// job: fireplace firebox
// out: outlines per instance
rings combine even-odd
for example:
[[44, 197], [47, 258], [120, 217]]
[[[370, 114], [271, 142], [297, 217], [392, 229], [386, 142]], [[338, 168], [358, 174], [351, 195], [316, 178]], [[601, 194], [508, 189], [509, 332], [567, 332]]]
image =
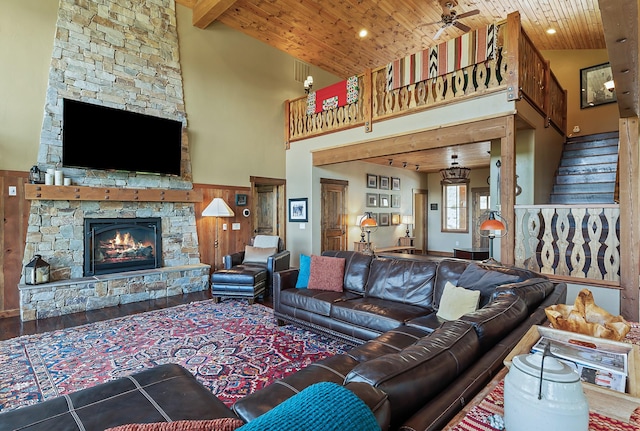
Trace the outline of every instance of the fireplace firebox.
[[161, 267], [162, 249], [161, 218], [136, 218], [128, 219], [118, 218], [96, 219], [86, 218], [84, 225], [84, 275], [88, 276], [127, 271], [157, 268]]

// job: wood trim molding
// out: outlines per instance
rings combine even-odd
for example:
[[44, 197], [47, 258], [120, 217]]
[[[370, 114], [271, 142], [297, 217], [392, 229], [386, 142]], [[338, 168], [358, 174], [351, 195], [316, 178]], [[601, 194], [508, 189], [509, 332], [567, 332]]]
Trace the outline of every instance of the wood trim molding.
[[201, 190], [150, 189], [135, 189], [111, 187], [67, 186], [62, 186], [35, 184], [25, 184], [25, 198], [28, 200], [57, 200], [80, 201], [129, 201], [152, 202], [201, 202], [204, 198]]

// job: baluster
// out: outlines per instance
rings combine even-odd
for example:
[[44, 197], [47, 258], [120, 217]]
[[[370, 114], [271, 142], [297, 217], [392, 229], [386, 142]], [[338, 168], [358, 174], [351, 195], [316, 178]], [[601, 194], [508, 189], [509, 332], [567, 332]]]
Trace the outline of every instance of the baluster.
[[[465, 91], [465, 74], [461, 71], [458, 72], [453, 74], [452, 80], [455, 84], [455, 90], [454, 97], [460, 97], [464, 95], [465, 94], [464, 89]], [[453, 84], [452, 86], [452, 91], [453, 89]]]
[[455, 96], [454, 92], [453, 91], [453, 85], [455, 77], [455, 72], [445, 75], [446, 84], [446, 91], [444, 97], [445, 100], [452, 100]]
[[417, 105], [417, 95], [416, 88], [417, 84], [413, 83], [415, 84], [411, 84], [408, 88], [409, 96], [409, 102], [407, 108], [408, 110], [415, 108]]
[[525, 225], [524, 220], [526, 213], [526, 211], [520, 209], [516, 209], [515, 232], [515, 265], [519, 267], [525, 267], [526, 251], [524, 233], [524, 227]]
[[406, 110], [408, 109], [409, 101], [409, 92], [407, 87], [406, 86], [401, 88], [398, 94], [398, 100], [399, 102], [397, 106], [397, 111], [401, 111]]
[[541, 260], [542, 264], [541, 272], [547, 274], [554, 274], [554, 269], [553, 265], [555, 258], [555, 253], [553, 245], [552, 225], [552, 221], [555, 211], [553, 208], [545, 208], [541, 210], [544, 221], [545, 229], [543, 233], [542, 240]]
[[444, 99], [444, 80], [442, 76], [438, 76], [435, 80], [434, 85], [434, 101], [436, 102], [443, 101]]
[[604, 255], [604, 263], [605, 269], [604, 280], [615, 281], [619, 280], [620, 260], [620, 256], [618, 250], [619, 243], [618, 233], [616, 227], [619, 216], [619, 210], [612, 208], [604, 208], [604, 216], [608, 225], [608, 233], [605, 242], [606, 247]]
[[[485, 90], [487, 87], [486, 83], [488, 70], [487, 71], [487, 66], [486, 62], [476, 64], [475, 73], [475, 91], [478, 92]], [[494, 83], [490, 81], [490, 86], [498, 86], [497, 78]], [[495, 60], [491, 60], [493, 63], [495, 66]], [[495, 73], [492, 73], [492, 76], [495, 76]]]
[[584, 249], [585, 239], [584, 239], [582, 227], [584, 222], [586, 212], [586, 208], [573, 208], [572, 213], [575, 223], [575, 231], [572, 239], [573, 247], [570, 258], [572, 267], [571, 276], [581, 278], [585, 278], [584, 268], [586, 263], [586, 257]]
[[427, 87], [425, 83], [425, 81], [420, 81], [416, 86], [416, 92], [417, 106], [421, 106], [426, 104], [427, 102], [427, 98], [428, 94]]
[[556, 211], [557, 216], [555, 228], [558, 238], [556, 242], [557, 246], [557, 251], [559, 259], [555, 271], [555, 275], [568, 275], [569, 273], [566, 260], [568, 247], [569, 243], [567, 239], [568, 237], [570, 226], [568, 217], [570, 210], [567, 208], [557, 208]]
[[539, 237], [541, 225], [540, 218], [541, 217], [540, 210], [536, 208], [532, 208], [527, 210], [528, 215], [526, 229], [527, 227], [529, 245], [530, 263], [526, 267], [540, 273], [540, 266], [538, 262], [537, 253], [538, 246], [540, 242]]
[[394, 96], [393, 91], [389, 91], [385, 93], [384, 104], [384, 115], [392, 113], [393, 104], [393, 100]]
[[591, 259], [591, 263], [588, 270], [587, 277], [592, 279], [601, 280], [603, 277], [598, 265], [598, 253], [601, 245], [600, 243], [600, 239], [602, 232], [602, 222], [600, 215], [601, 210], [596, 208], [588, 208], [587, 210], [589, 215], [587, 222], [587, 230], [589, 234], [588, 239], [588, 244], [590, 251]]

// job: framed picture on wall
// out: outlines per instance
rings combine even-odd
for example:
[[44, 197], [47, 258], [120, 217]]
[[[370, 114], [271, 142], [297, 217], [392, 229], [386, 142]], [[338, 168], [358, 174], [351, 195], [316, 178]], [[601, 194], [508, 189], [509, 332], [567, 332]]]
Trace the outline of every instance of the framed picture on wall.
[[378, 205], [378, 194], [372, 193], [367, 193], [366, 196], [366, 206], [369, 207], [377, 207]]
[[598, 65], [580, 69], [581, 101], [580, 109], [584, 109], [610, 103], [616, 102], [617, 100], [615, 89], [613, 86], [613, 77], [610, 64], [606, 63]]
[[401, 204], [400, 195], [398, 194], [395, 194], [391, 195], [391, 207], [394, 208], [400, 208]]
[[367, 188], [378, 188], [378, 179], [377, 175], [370, 174], [366, 174]]
[[380, 176], [379, 178], [380, 182], [379, 187], [380, 189], [389, 190], [390, 186], [389, 177], [387, 176]]
[[390, 205], [389, 195], [387, 194], [380, 194], [379, 197], [379, 207], [386, 208], [388, 208]]
[[390, 214], [388, 213], [379, 213], [379, 218], [378, 222], [380, 226], [389, 226], [390, 224]]
[[289, 200], [289, 222], [308, 222], [308, 210], [307, 206], [308, 200], [307, 198], [293, 198]]
[[400, 224], [401, 218], [400, 213], [391, 213], [391, 225], [395, 226]]
[[391, 190], [398, 191], [400, 190], [400, 178], [395, 177], [391, 177]]

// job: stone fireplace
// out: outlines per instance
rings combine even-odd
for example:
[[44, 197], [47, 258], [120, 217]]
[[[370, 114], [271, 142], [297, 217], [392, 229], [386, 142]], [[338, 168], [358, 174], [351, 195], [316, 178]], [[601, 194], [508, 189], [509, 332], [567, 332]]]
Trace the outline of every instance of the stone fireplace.
[[[38, 254], [51, 265], [51, 282], [39, 285], [19, 285], [21, 319], [30, 320], [207, 289], [210, 266], [200, 263], [193, 199], [165, 198], [170, 192], [183, 191], [185, 195], [193, 188], [188, 145], [174, 1], [132, 2], [128, 0], [104, 0], [84, 2], [60, 0], [37, 163], [40, 169], [59, 168], [62, 160], [62, 105], [65, 98], [177, 120], [183, 122], [181, 176], [167, 176], [70, 168], [63, 168], [63, 175], [72, 181], [72, 186], [41, 186], [59, 188], [54, 195], [65, 197], [32, 197], [23, 265]], [[96, 242], [86, 244], [85, 223], [87, 219], [130, 226], [135, 219], [154, 220], [158, 237], [150, 249], [113, 254], [110, 261], [85, 265], [86, 255], [107, 254], [106, 249], [96, 250]], [[114, 260], [126, 258], [127, 253], [153, 255], [153, 259], [128, 257], [129, 264], [114, 271]], [[144, 190], [158, 190], [161, 198], [144, 200]], [[130, 199], [118, 198], [119, 191], [134, 189], [136, 195]], [[81, 198], [80, 188], [98, 191], [89, 199]], [[131, 262], [149, 259], [153, 264], [139, 267]], [[87, 136], [87, 145], [91, 145], [91, 136]], [[137, 242], [149, 242], [147, 238]]]

